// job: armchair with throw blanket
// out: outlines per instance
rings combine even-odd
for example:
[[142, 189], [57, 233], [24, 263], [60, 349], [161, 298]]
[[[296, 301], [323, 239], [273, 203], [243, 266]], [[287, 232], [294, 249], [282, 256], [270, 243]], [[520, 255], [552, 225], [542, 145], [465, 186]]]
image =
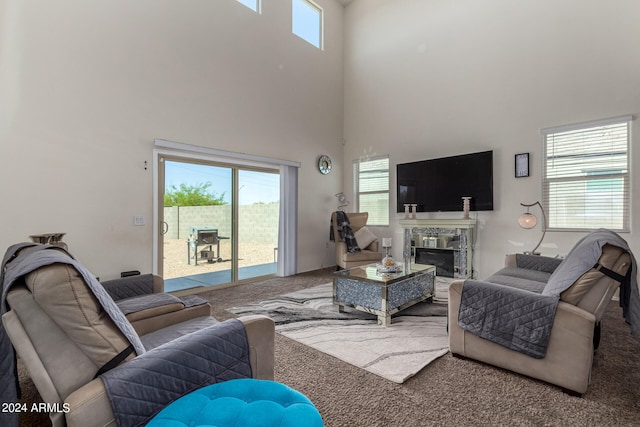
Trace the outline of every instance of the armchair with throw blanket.
[[331, 221], [331, 240], [335, 241], [336, 264], [338, 268], [348, 269], [349, 268], [377, 262], [381, 260], [383, 256], [379, 251], [379, 243], [377, 238], [366, 226], [368, 218], [368, 212], [358, 213], [347, 213], [340, 211], [332, 212]]

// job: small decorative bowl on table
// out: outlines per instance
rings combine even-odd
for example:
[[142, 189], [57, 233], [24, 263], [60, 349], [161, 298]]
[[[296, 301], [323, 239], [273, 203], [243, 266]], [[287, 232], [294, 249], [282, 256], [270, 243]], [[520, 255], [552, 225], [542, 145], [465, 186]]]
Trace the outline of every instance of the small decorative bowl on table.
[[388, 274], [392, 274], [400, 272], [403, 270], [402, 264], [397, 262], [390, 256], [385, 256], [381, 261], [381, 262], [376, 265], [377, 269], [377, 272], [383, 275]]

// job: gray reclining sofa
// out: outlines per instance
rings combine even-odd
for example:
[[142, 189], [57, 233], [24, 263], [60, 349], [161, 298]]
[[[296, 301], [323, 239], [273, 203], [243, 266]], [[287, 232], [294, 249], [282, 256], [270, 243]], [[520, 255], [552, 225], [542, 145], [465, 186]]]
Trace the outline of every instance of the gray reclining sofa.
[[[51, 409], [50, 418], [54, 426], [77, 426], [142, 425], [165, 405], [196, 388], [212, 383], [240, 377], [249, 377], [272, 380], [274, 357], [274, 325], [272, 320], [264, 316], [251, 316], [219, 322], [210, 315], [211, 307], [206, 301], [191, 297], [183, 299], [162, 292], [162, 280], [150, 275], [111, 281], [103, 286], [65, 251], [51, 246], [44, 248], [26, 244], [13, 255], [6, 255], [3, 288], [2, 332], [10, 341], [42, 397]], [[10, 402], [13, 383], [9, 379], [12, 367], [7, 362], [12, 357], [4, 357], [1, 367], [4, 399]], [[15, 424], [17, 417], [6, 416], [0, 424], [7, 425]], [[119, 306], [113, 314], [104, 306]], [[4, 355], [12, 355], [11, 349], [3, 348]], [[31, 262], [37, 262], [39, 266], [29, 269]]]
[[640, 306], [634, 259], [625, 241], [616, 234], [607, 230], [597, 230], [580, 240], [564, 259], [558, 259], [520, 254], [507, 256], [505, 267], [484, 281], [469, 280], [453, 282], [449, 289], [449, 329], [450, 349], [453, 355], [477, 360], [560, 386], [566, 391], [579, 395], [586, 392], [590, 381], [594, 350], [598, 343], [599, 322], [617, 289], [623, 284], [622, 298], [625, 304], [625, 318], [631, 325], [631, 331], [637, 334], [640, 327]]

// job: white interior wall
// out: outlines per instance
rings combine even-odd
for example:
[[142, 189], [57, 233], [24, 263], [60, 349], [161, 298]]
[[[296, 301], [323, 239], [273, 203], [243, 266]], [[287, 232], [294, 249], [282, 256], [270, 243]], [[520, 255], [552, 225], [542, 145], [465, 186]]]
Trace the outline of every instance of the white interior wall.
[[[640, 2], [633, 0], [610, 2], [595, 0], [538, 1], [476, 0], [355, 0], [345, 10], [345, 105], [344, 188], [353, 198], [351, 162], [367, 153], [389, 154], [391, 165], [391, 226], [375, 228], [377, 235], [394, 237], [394, 255], [400, 257], [402, 236], [395, 211], [395, 164], [400, 163], [494, 149], [494, 212], [480, 212], [475, 261], [478, 278], [486, 277], [502, 266], [505, 253], [532, 249], [541, 235], [538, 227], [534, 231], [519, 229], [516, 218], [523, 212], [519, 202], [532, 203], [541, 199], [541, 128], [576, 123], [634, 113], [633, 149], [639, 145], [640, 81]], [[582, 233], [547, 233], [542, 249], [545, 254], [566, 254]], [[640, 254], [640, 236], [638, 229], [639, 198], [632, 197], [632, 233], [623, 235], [636, 252]], [[531, 177], [514, 179], [514, 154], [531, 152]], [[640, 174], [632, 170], [632, 189], [634, 197], [640, 188]], [[420, 214], [420, 217], [455, 217], [455, 214]], [[640, 163], [640, 150], [634, 150], [631, 164]]]
[[[154, 138], [300, 162], [299, 185], [299, 271], [311, 270], [333, 262], [327, 246], [330, 212], [334, 209], [333, 196], [341, 186], [341, 166], [338, 160], [331, 175], [321, 177], [316, 168], [316, 158], [323, 153], [339, 160], [342, 154], [343, 112], [343, 6], [335, 0], [315, 0], [325, 11], [324, 51], [319, 50], [291, 33], [290, 1], [265, 1], [259, 15], [234, 0], [196, 1], [147, 0], [73, 1], [0, 0], [0, 192], [3, 196], [1, 247], [27, 240], [30, 234], [64, 232], [71, 251], [95, 274], [105, 279], [119, 276], [120, 270], [152, 271], [152, 150]], [[143, 215], [147, 223], [143, 226], [133, 226], [133, 216]]]

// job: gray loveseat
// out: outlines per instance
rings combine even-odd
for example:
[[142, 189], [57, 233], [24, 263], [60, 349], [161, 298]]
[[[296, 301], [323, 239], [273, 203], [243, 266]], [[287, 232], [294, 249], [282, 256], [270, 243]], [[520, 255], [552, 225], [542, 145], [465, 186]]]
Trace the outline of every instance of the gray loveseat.
[[[632, 278], [633, 302], [637, 303], [638, 293], [633, 260], [625, 242], [612, 232], [602, 231], [604, 238], [587, 236], [577, 244], [564, 260], [519, 254], [507, 256], [505, 267], [484, 281], [454, 281], [449, 290], [449, 326], [450, 348], [452, 354], [477, 360], [560, 386], [567, 391], [579, 394], [586, 392], [590, 378], [597, 327], [613, 295], [624, 280]], [[542, 357], [534, 357], [504, 345], [511, 337], [498, 342], [471, 331], [462, 319], [470, 310], [480, 317], [486, 315], [492, 316], [509, 304], [497, 299], [511, 293], [527, 299], [527, 303], [520, 306], [518, 314], [529, 315], [530, 319], [520, 323], [516, 315], [509, 328], [523, 328], [522, 324], [536, 318], [538, 314], [526, 313], [542, 299], [551, 300], [552, 313]], [[478, 287], [484, 288], [484, 300], [469, 310], [463, 307], [463, 293], [469, 292]], [[482, 317], [480, 329], [501, 329], [495, 319]], [[507, 327], [498, 331], [504, 335]], [[544, 326], [540, 326], [539, 331], [544, 331]]]

